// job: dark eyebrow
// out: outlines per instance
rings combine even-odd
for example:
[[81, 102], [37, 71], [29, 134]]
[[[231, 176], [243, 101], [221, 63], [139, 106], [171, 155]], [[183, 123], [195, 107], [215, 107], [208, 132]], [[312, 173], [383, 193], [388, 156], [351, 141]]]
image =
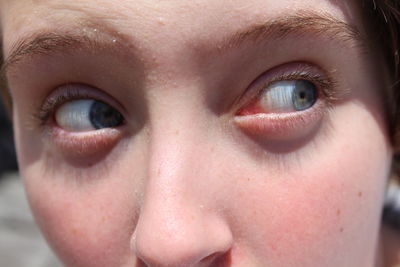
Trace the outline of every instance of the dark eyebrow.
[[[282, 39], [290, 35], [303, 35], [307, 34], [322, 35], [330, 39], [361, 46], [365, 45], [364, 39], [358, 29], [328, 14], [308, 12], [299, 12], [293, 15], [270, 20], [264, 23], [252, 25], [229, 36], [215, 45], [218, 51], [223, 51], [235, 48], [240, 46], [245, 42], [251, 41], [256, 42], [267, 40], [272, 38], [277, 39]], [[4, 61], [1, 68], [1, 73], [3, 77], [8, 69], [13, 65], [25, 58], [40, 54], [51, 54], [57, 52], [62, 52], [85, 48], [91, 51], [112, 47], [116, 51], [124, 51], [120, 49], [121, 45], [129, 45], [129, 41], [126, 37], [114, 31], [104, 27], [107, 30], [99, 29], [97, 34], [81, 32], [77, 34], [69, 33], [41, 32], [23, 38], [18, 41], [12, 46], [10, 54]], [[115, 39], [116, 43], [112, 43]]]
[[355, 45], [361, 48], [365, 48], [366, 43], [363, 35], [357, 28], [326, 13], [304, 12], [299, 12], [288, 16], [270, 20], [260, 24], [253, 25], [230, 36], [217, 45], [219, 51], [223, 51], [229, 49], [240, 47], [244, 42], [251, 41], [256, 42], [267, 41], [270, 39], [283, 39], [286, 37], [294, 35], [302, 36], [306, 35], [315, 36], [321, 36], [330, 40], [338, 41], [351, 46]]
[[124, 50], [119, 49], [123, 46], [126, 46], [127, 42], [126, 37], [114, 31], [108, 29], [104, 30], [100, 30], [99, 28], [94, 28], [95, 32], [82, 31], [78, 33], [62, 32], [59, 33], [47, 31], [40, 31], [17, 41], [12, 45], [10, 54], [2, 63], [1, 70], [1, 75], [4, 76], [8, 69], [22, 60], [37, 55], [47, 55], [83, 49], [87, 49], [87, 51], [97, 51], [105, 49], [109, 49], [117, 53], [123, 53]]

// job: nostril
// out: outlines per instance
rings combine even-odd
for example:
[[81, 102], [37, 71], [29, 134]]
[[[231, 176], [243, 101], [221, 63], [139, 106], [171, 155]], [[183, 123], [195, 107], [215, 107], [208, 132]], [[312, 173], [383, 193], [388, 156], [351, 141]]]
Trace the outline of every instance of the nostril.
[[210, 255], [201, 260], [200, 265], [203, 266], [223, 267], [226, 267], [231, 265], [230, 251], [227, 252], [223, 253], [221, 253], [217, 252]]
[[210, 255], [201, 260], [200, 264], [208, 266], [208, 265], [212, 265], [210, 264], [212, 263], [219, 257], [218, 253], [214, 253]]
[[137, 258], [137, 261], [134, 267], [148, 267], [146, 263], [141, 260], [142, 259]]

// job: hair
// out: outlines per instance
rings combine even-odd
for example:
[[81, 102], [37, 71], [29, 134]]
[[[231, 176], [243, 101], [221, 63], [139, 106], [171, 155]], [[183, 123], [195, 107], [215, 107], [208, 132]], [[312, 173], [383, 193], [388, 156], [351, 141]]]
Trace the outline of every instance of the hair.
[[399, 59], [400, 31], [400, 2], [397, 0], [368, 0], [364, 2], [365, 11], [368, 13], [368, 18], [371, 22], [372, 30], [373, 30], [372, 34], [376, 36], [380, 44], [386, 60], [391, 71], [391, 74], [394, 82], [393, 87], [399, 79]]
[[388, 73], [391, 80], [390, 88], [391, 95], [394, 97], [390, 100], [391, 102], [392, 110], [390, 115], [391, 121], [391, 133], [395, 147], [399, 146], [400, 136], [400, 83], [400, 74], [399, 70], [400, 58], [399, 52], [400, 46], [400, 4], [399, 0], [364, 0], [363, 5], [363, 10], [366, 14], [371, 29], [369, 29], [369, 39], [378, 44], [378, 48], [383, 56], [390, 73]]
[[392, 174], [394, 179], [400, 182], [400, 98], [400, 57], [399, 53], [400, 47], [400, 0], [364, 0], [363, 7], [371, 27], [370, 32], [371, 38], [377, 43], [380, 50], [384, 57], [385, 62], [389, 70], [390, 84], [391, 99], [389, 99], [390, 109], [391, 114], [389, 114], [390, 122], [390, 132], [393, 146], [395, 151], [392, 168], [393, 168]]

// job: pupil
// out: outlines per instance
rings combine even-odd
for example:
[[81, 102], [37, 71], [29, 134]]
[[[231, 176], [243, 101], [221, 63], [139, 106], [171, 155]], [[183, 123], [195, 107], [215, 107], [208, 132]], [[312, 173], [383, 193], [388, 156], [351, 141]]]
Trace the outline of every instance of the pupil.
[[307, 109], [314, 105], [317, 99], [317, 90], [314, 84], [308, 81], [304, 80], [303, 80], [296, 81], [295, 86], [293, 90], [292, 99], [295, 110], [299, 111]]
[[123, 122], [123, 118], [121, 114], [117, 111], [108, 105], [102, 102], [98, 101], [94, 101], [90, 109], [90, 115], [89, 113], [90, 120], [92, 124], [95, 129], [100, 129], [105, 128], [116, 127], [122, 124]]

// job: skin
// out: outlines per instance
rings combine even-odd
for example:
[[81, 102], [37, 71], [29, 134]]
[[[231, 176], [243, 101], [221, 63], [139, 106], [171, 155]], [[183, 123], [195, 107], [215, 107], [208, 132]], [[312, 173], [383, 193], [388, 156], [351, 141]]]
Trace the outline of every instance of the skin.
[[[345, 42], [311, 33], [245, 43], [238, 47], [223, 48], [213, 45], [250, 25], [302, 12], [324, 13], [366, 33], [359, 6], [349, 1], [308, 0], [192, 1], [113, 1], [99, 0], [3, 1], [0, 6], [4, 56], [9, 57], [17, 41], [41, 31], [85, 33], [105, 39], [106, 47], [74, 49], [65, 52], [34, 55], [19, 61], [6, 71], [13, 102], [13, 115], [19, 164], [34, 215], [47, 240], [66, 266], [353, 266], [384, 266], [380, 235], [380, 215], [393, 152], [389, 139], [384, 102], [384, 89], [387, 85], [379, 59], [371, 50], [362, 49], [352, 41]], [[304, 123], [294, 113], [289, 123], [278, 117], [274, 120], [238, 119], [239, 110], [252, 105], [246, 98], [258, 77], [273, 76], [277, 68], [298, 68], [298, 62], [305, 62], [335, 79], [338, 99], [329, 104], [319, 101], [319, 111], [310, 109]], [[126, 120], [123, 126], [96, 132], [77, 133], [62, 130], [56, 123], [47, 121], [43, 125], [33, 116], [56, 88], [70, 82], [89, 85], [91, 92], [120, 111]], [[95, 23], [87, 23], [87, 18], [96, 19]]]

